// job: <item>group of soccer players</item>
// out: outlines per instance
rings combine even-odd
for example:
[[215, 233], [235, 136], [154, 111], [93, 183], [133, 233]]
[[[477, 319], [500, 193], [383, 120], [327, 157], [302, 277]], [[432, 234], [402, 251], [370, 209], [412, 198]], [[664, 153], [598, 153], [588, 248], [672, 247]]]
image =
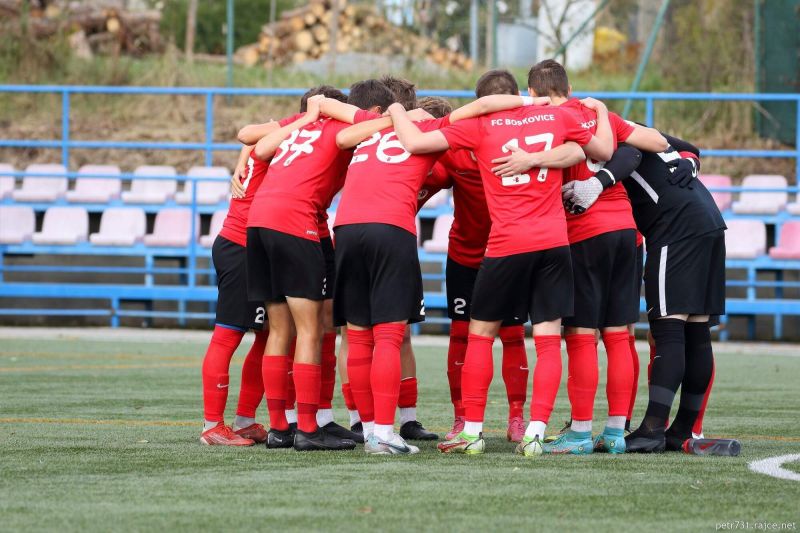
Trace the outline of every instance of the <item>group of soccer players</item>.
[[[504, 70], [490, 70], [477, 81], [475, 101], [455, 110], [442, 98], [416, 99], [414, 84], [391, 76], [354, 83], [347, 97], [328, 85], [309, 90], [301, 100], [300, 113], [275, 122], [246, 126], [238, 134], [243, 146], [233, 179], [230, 211], [212, 251], [219, 287], [216, 324], [203, 365], [204, 428], [200, 441], [206, 444], [323, 450], [351, 450], [360, 442], [369, 454], [402, 455], [420, 451], [407, 440], [438, 440], [416, 420], [417, 379], [407, 325], [424, 320], [425, 311], [417, 246], [416, 213], [437, 190], [453, 188], [454, 218], [449, 239], [445, 281], [451, 329], [446, 368], [454, 412], [454, 425], [437, 448], [444, 453], [484, 453], [483, 419], [493, 371], [492, 344], [499, 334], [503, 344], [503, 376], [509, 401], [508, 437], [521, 455], [676, 450], [699, 429], [713, 373], [709, 326], [724, 310], [724, 224], [709, 193], [696, 179], [700, 153], [689, 143], [623, 120], [595, 99], [573, 100], [565, 69], [550, 59], [531, 67], [527, 97], [521, 97], [514, 75]], [[642, 234], [649, 250], [644, 268], [645, 292], [652, 335], [649, 402], [643, 424], [627, 438], [640, 371], [631, 327], [638, 319], [643, 265]], [[244, 362], [239, 402], [232, 427], [223, 423], [230, 360], [248, 328], [257, 334]], [[562, 325], [567, 346], [571, 423], [554, 439], [545, 434], [562, 376], [561, 349]], [[597, 339], [606, 347], [608, 417], [602, 433], [592, 439], [592, 417], [598, 382]], [[523, 414], [529, 376], [523, 325], [531, 321], [536, 352], [528, 427]], [[336, 424], [331, 410], [338, 366], [351, 429]], [[256, 407], [266, 395], [270, 431], [255, 421]], [[326, 211], [341, 190], [332, 236]], [[671, 403], [681, 386], [680, 409], [666, 430]], [[338, 362], [335, 350], [338, 327], [342, 338]], [[397, 408], [401, 421], [399, 434], [394, 431]]]

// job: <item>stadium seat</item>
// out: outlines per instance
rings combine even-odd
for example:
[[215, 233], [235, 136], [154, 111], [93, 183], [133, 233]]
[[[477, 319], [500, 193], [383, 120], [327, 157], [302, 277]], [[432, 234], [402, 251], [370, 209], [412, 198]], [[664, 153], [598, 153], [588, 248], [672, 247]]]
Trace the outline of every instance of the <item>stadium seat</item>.
[[46, 210], [41, 231], [33, 234], [32, 241], [37, 244], [70, 245], [86, 241], [88, 234], [88, 214], [85, 208], [77, 207], [51, 207]]
[[95, 245], [110, 246], [131, 246], [142, 241], [146, 230], [146, 216], [143, 210], [139, 208], [124, 208], [108, 208], [102, 213], [99, 232], [90, 235], [90, 242]]
[[450, 231], [454, 218], [452, 214], [444, 214], [438, 216], [434, 222], [433, 229], [432, 239], [428, 240], [423, 243], [423, 249], [428, 252], [436, 253], [437, 252], [446, 253], [447, 251]]
[[5, 174], [15, 172], [14, 166], [9, 164], [0, 164], [0, 200], [10, 197], [15, 187], [16, 178], [13, 176]]
[[[721, 175], [700, 175], [699, 178], [702, 183], [708, 188], [716, 188], [731, 187], [732, 181], [729, 176]], [[728, 192], [710, 192], [719, 210], [724, 211], [730, 208], [732, 203], [732, 193]]]
[[35, 231], [35, 214], [32, 208], [27, 206], [0, 206], [0, 244], [19, 244], [29, 240]]
[[21, 189], [12, 192], [12, 198], [17, 201], [28, 202], [52, 202], [62, 197], [67, 190], [68, 186], [68, 181], [67, 177], [63, 175], [67, 170], [62, 164], [30, 164], [24, 172], [34, 174], [43, 174], [46, 176], [27, 176], [23, 177]]
[[[79, 203], [107, 203], [112, 200], [120, 197], [122, 184], [120, 179], [116, 177], [110, 177], [120, 175], [120, 168], [114, 165], [93, 165], [83, 165], [78, 171], [79, 176], [77, 177], [74, 190], [66, 192], [66, 198], [68, 202]], [[109, 176], [104, 178], [93, 178], [81, 177], [81, 175], [98, 175]]]
[[[776, 214], [785, 208], [788, 200], [788, 192], [765, 192], [747, 191], [741, 193], [739, 201], [733, 203], [732, 208], [733, 212], [739, 214]], [[742, 183], [742, 187], [757, 188], [787, 188], [787, 181], [785, 177], [778, 175], [750, 175], [745, 177]]]
[[200, 242], [202, 246], [208, 248], [212, 247], [214, 241], [221, 230], [225, 219], [227, 215], [227, 210], [219, 210], [214, 212], [211, 219], [210, 224], [209, 234], [200, 237]]
[[790, 214], [795, 215], [800, 215], [800, 197], [798, 197], [798, 200], [787, 205], [786, 209]]
[[122, 202], [129, 203], [160, 204], [174, 197], [177, 189], [177, 180], [163, 179], [146, 179], [147, 176], [175, 176], [177, 171], [171, 166], [155, 166], [145, 165], [136, 168], [134, 172], [135, 177], [131, 183], [131, 190], [122, 193]]
[[[215, 181], [198, 181], [196, 186], [197, 188], [197, 204], [209, 204], [213, 205], [225, 200], [229, 194], [231, 176], [228, 170], [224, 167], [196, 167], [189, 168], [187, 176], [201, 178], [220, 178]], [[177, 193], [175, 197], [177, 202], [183, 204], [190, 204], [192, 200], [192, 182], [187, 181], [184, 186], [184, 190]]]
[[[170, 247], [184, 247], [189, 245], [191, 241], [191, 210], [184, 208], [167, 208], [158, 212], [155, 219], [153, 233], [144, 236], [144, 243], [149, 246]], [[198, 235], [200, 226], [199, 216], [196, 216], [195, 233], [194, 238], [196, 239]]]
[[725, 232], [726, 255], [729, 258], [735, 258], [742, 259], [755, 258], [762, 254], [766, 253], [766, 226], [762, 221], [737, 219], [725, 221], [729, 229]]
[[800, 221], [791, 221], [783, 224], [781, 228], [779, 241], [777, 246], [771, 248], [769, 252], [770, 257], [774, 259], [800, 259]]

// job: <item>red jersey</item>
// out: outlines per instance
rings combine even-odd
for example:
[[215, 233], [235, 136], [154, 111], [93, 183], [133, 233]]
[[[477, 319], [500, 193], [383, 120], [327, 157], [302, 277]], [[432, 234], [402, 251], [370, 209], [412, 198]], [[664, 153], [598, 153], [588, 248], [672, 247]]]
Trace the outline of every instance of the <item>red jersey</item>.
[[436, 194], [442, 190], [451, 188], [453, 184], [452, 180], [446, 168], [443, 166], [440, 158], [435, 164], [423, 182], [422, 186], [419, 191], [417, 199], [417, 212], [422, 209], [427, 202]]
[[[632, 213], [631, 205], [624, 187], [620, 181], [603, 191], [593, 206], [580, 215], [567, 214], [568, 232], [570, 243], [575, 243], [607, 232], [628, 229], [635, 229], [636, 225]], [[583, 128], [594, 134], [597, 128], [596, 121], [596, 112], [582, 105], [578, 99], [570, 99], [559, 107], [569, 110], [581, 124]], [[576, 180], [585, 180], [595, 175], [603, 166], [605, 162], [596, 162], [589, 157], [584, 161], [564, 170], [564, 182]], [[615, 113], [608, 112], [615, 148], [618, 143], [627, 140], [634, 128]]]
[[[248, 221], [248, 227], [263, 227], [314, 241], [319, 241], [320, 214], [326, 209], [332, 197], [341, 187], [342, 178], [352, 155], [351, 150], [340, 150], [336, 144], [336, 134], [350, 125], [327, 117], [323, 117], [313, 123], [294, 131], [281, 143], [272, 160], [265, 180], [255, 197]], [[375, 115], [364, 111], [357, 111], [356, 123], [368, 119]]]
[[[441, 153], [419, 154], [415, 155], [406, 151], [398, 139], [392, 126], [372, 135], [357, 146], [350, 163], [334, 226], [362, 223], [382, 223], [396, 226], [416, 235], [416, 218], [418, 193]], [[421, 131], [429, 131], [439, 129], [449, 124], [449, 118], [443, 118], [416, 122]]]
[[[227, 215], [219, 235], [242, 246], [246, 246], [246, 231], [249, 213], [254, 198], [263, 181], [269, 166], [269, 161], [262, 161], [254, 157], [251, 153], [245, 168], [245, 174], [240, 177], [245, 193], [244, 198], [231, 198]], [[290, 124], [302, 116], [302, 113], [279, 120], [280, 127]]]
[[528, 173], [502, 178], [492, 173], [492, 160], [504, 155], [510, 146], [520, 147], [528, 151], [542, 151], [558, 146], [567, 141], [575, 141], [582, 145], [588, 144], [592, 137], [567, 110], [552, 106], [525, 106], [458, 122], [442, 130], [451, 149], [472, 149], [477, 158], [491, 221], [491, 226], [485, 257], [500, 257], [558, 247], [568, 244], [565, 214], [561, 199], [562, 169], [533, 169]]

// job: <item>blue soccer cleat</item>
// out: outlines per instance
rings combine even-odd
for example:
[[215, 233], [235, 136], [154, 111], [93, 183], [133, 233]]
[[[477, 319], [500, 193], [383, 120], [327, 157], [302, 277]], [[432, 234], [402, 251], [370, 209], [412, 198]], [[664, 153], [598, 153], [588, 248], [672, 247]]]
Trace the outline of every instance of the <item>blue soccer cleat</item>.
[[595, 452], [618, 454], [626, 453], [626, 444], [623, 429], [615, 429], [606, 427], [603, 432], [594, 439], [593, 447]]
[[542, 444], [542, 453], [547, 454], [567, 454], [580, 455], [591, 454], [593, 451], [593, 445], [591, 436], [591, 432], [578, 432], [570, 430], [557, 437], [554, 441]]

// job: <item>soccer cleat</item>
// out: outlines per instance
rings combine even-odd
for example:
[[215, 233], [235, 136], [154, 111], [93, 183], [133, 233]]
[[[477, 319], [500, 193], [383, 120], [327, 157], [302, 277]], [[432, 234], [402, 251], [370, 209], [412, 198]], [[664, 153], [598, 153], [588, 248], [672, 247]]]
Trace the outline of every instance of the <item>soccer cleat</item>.
[[509, 419], [507, 433], [507, 440], [510, 442], [514, 442], [521, 443], [525, 434], [525, 424], [524, 420], [520, 417], [514, 417]]
[[620, 454], [625, 453], [626, 449], [626, 444], [624, 436], [624, 430], [620, 429], [615, 429], [605, 428], [603, 432], [594, 439], [593, 446], [594, 451], [603, 453]]
[[322, 427], [326, 433], [339, 438], [352, 440], [357, 443], [364, 443], [364, 438], [363, 434], [348, 429], [332, 421]]
[[538, 436], [534, 438], [524, 437], [515, 448], [515, 453], [528, 457], [540, 456], [543, 452], [543, 448]]
[[572, 421], [571, 419], [566, 421], [564, 426], [562, 428], [557, 434], [553, 435], [545, 436], [542, 442], [545, 443], [551, 443], [558, 439], [562, 435], [566, 433], [566, 432], [570, 430]]
[[356, 447], [356, 442], [350, 439], [343, 439], [327, 433], [323, 428], [317, 428], [315, 432], [309, 434], [298, 429], [295, 434], [293, 446], [296, 451], [311, 451], [324, 450], [328, 451], [351, 450]]
[[419, 448], [415, 446], [406, 443], [402, 436], [394, 433], [391, 438], [387, 440], [383, 440], [372, 434], [366, 439], [364, 448], [366, 453], [374, 455], [410, 455], [419, 453]]
[[252, 446], [256, 443], [250, 438], [245, 438], [234, 433], [230, 427], [221, 422], [216, 426], [208, 430], [203, 432], [200, 437], [200, 442], [205, 445], [236, 446]]
[[456, 416], [454, 420], [452, 428], [445, 436], [445, 440], [450, 440], [454, 439], [457, 435], [463, 431], [465, 426], [465, 421], [464, 417]]
[[246, 427], [235, 430], [234, 433], [244, 438], [248, 438], [259, 444], [265, 443], [268, 437], [267, 431], [262, 424], [255, 423]]
[[477, 454], [483, 454], [485, 451], [485, 442], [482, 437], [482, 433], [476, 437], [468, 435], [462, 431], [452, 439], [442, 442], [437, 445], [438, 450], [442, 453], [457, 453], [470, 455]]
[[542, 444], [542, 450], [544, 454], [567, 454], [580, 455], [591, 454], [593, 451], [591, 432], [577, 432], [570, 430], [558, 436], [554, 441]]
[[362, 440], [363, 438], [363, 425], [361, 421], [360, 421], [356, 423], [352, 425], [351, 424], [350, 430], [355, 433], [359, 433], [362, 434]]
[[665, 431], [661, 428], [653, 430], [648, 429], [641, 425], [637, 430], [625, 437], [626, 443], [626, 453], [660, 453], [665, 451], [666, 445]]
[[436, 434], [425, 429], [420, 422], [413, 420], [405, 423], [401, 426], [399, 435], [406, 440], [438, 440], [439, 436]]
[[678, 435], [670, 429], [668, 429], [664, 432], [665, 442], [665, 451], [684, 451], [684, 446], [685, 442], [691, 438], [696, 438], [691, 435], [686, 436], [682, 436]]
[[284, 430], [270, 429], [267, 435], [266, 443], [265, 444], [268, 449], [291, 448], [293, 445], [295, 432], [290, 429]]

